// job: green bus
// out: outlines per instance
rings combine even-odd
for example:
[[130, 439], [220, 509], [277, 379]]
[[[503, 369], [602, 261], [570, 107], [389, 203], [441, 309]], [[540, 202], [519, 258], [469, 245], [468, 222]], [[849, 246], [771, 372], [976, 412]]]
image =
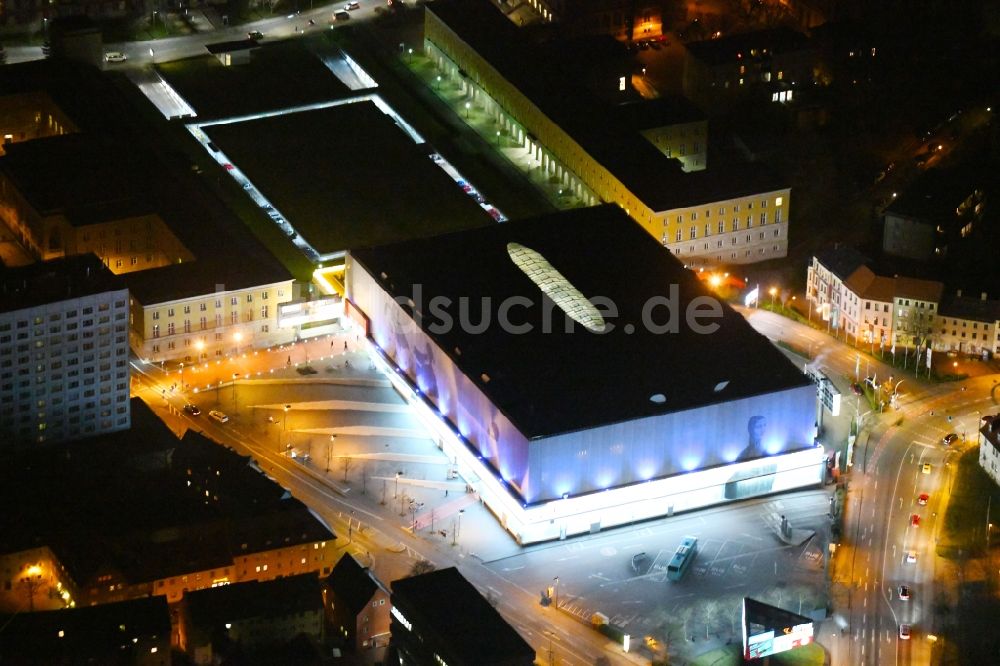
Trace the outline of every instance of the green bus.
[[697, 538], [693, 536], [686, 536], [678, 547], [670, 561], [667, 568], [667, 578], [672, 581], [677, 581], [681, 580], [697, 554]]

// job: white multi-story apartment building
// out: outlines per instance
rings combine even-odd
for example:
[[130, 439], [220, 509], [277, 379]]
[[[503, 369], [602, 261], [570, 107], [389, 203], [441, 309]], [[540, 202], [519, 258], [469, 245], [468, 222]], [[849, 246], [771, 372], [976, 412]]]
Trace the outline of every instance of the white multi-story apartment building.
[[1000, 415], [993, 415], [992, 418], [986, 417], [978, 425], [979, 429], [979, 462], [982, 468], [996, 484], [1000, 486]]
[[15, 268], [0, 276], [0, 447], [76, 439], [100, 433], [126, 429], [130, 426], [128, 344], [128, 292], [122, 279], [110, 272], [96, 256], [87, 254]]
[[814, 311], [821, 320], [826, 322], [831, 330], [855, 341], [885, 346], [897, 345], [906, 346], [933, 344], [935, 317], [942, 298], [943, 284], [939, 282], [896, 276], [890, 277], [876, 275], [866, 264], [868, 259], [850, 247], [836, 247], [819, 252], [814, 256], [807, 273], [807, 296], [811, 317]]
[[986, 292], [981, 293], [979, 298], [963, 297], [960, 289], [954, 298], [946, 298], [940, 305], [934, 331], [935, 349], [965, 353], [986, 357], [1000, 353], [1000, 300], [990, 300]]

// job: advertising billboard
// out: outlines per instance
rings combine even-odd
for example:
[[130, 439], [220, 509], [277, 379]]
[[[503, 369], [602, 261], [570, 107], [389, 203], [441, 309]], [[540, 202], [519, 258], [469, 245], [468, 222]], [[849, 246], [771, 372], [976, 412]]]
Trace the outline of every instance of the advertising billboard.
[[809, 618], [748, 598], [743, 599], [743, 650], [745, 659], [758, 659], [783, 652], [812, 643], [814, 639], [814, 624]]

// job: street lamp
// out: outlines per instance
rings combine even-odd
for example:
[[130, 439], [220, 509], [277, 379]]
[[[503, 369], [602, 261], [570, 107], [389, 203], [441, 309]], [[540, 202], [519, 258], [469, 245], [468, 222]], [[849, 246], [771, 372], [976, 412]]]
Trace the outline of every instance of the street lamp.
[[394, 500], [398, 495], [398, 485], [399, 477], [405, 473], [402, 471], [397, 471], [395, 475], [394, 496]]
[[471, 103], [467, 101], [465, 104], [466, 119], [469, 119], [469, 115], [471, 107]]
[[240, 346], [243, 336], [242, 332], [236, 331], [233, 336], [234, 341], [236, 345], [236, 353], [239, 353]]
[[440, 86], [442, 79], [441, 75], [437, 75], [436, 78], [436, 90], [440, 91]]
[[287, 414], [291, 407], [291, 404], [286, 404], [283, 409], [284, 413], [283, 417], [282, 432], [282, 436], [279, 440], [279, 455], [282, 451], [281, 446], [281, 440], [285, 438], [285, 435], [287, 423]]
[[553, 586], [554, 592], [554, 596], [555, 608], [558, 609], [559, 607], [558, 596], [558, 592], [559, 578], [557, 575], [553, 580], [554, 584]]
[[198, 353], [198, 360], [201, 361], [205, 344], [203, 340], [200, 339], [195, 341], [195, 348]]
[[329, 445], [327, 449], [326, 472], [330, 472], [330, 461], [333, 447], [335, 442], [337, 438], [337, 434], [331, 434], [329, 438]]
[[461, 523], [461, 518], [464, 513], [464, 509], [460, 509], [458, 513], [457, 520], [457, 525], [453, 533], [453, 540], [452, 545], [455, 546], [459, 535]]
[[771, 301], [772, 309], [774, 308], [775, 304], [775, 297], [777, 293], [777, 288], [773, 287], [769, 288], [769, 293], [771, 297]]
[[496, 137], [497, 145], [499, 148], [501, 134], [500, 130], [497, 130], [496, 133]]
[[238, 414], [237, 393], [237, 387], [236, 380], [240, 373], [235, 373], [235, 371], [232, 375], [233, 398], [234, 410], [234, 414]]

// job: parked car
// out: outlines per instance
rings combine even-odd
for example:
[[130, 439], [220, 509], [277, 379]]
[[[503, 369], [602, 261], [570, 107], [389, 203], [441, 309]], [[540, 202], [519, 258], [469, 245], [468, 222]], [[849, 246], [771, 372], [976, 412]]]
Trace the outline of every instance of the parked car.
[[116, 51], [112, 51], [106, 53], [104, 57], [106, 63], [121, 63], [126, 61], [128, 57], [124, 53]]
[[920, 516], [917, 514], [912, 514], [910, 518], [910, 525], [914, 527], [919, 527], [920, 523]]
[[905, 559], [906, 563], [911, 564], [917, 562], [917, 555], [915, 551], [911, 550], [906, 552]]
[[334, 13], [334, 21], [345, 21], [351, 18], [349, 13], [345, 11], [341, 10]]
[[360, 9], [360, 3], [356, 1], [352, 1], [344, 5], [344, 10], [351, 11]]
[[921, 470], [923, 474], [930, 474], [932, 470], [932, 466], [928, 463], [924, 463], [922, 466]]
[[221, 423], [225, 423], [228, 422], [229, 418], [226, 414], [220, 411], [216, 410], [211, 410], [209, 413], [209, 417]]
[[923, 493], [918, 496], [917, 500], [917, 504], [923, 506], [927, 505], [929, 500], [929, 494]]
[[956, 433], [949, 433], [944, 437], [942, 441], [943, 445], [948, 446], [958, 441], [959, 437]]
[[911, 637], [911, 626], [908, 624], [901, 624], [899, 627], [899, 638], [902, 640], [909, 640]]
[[254, 30], [247, 33], [248, 38], [252, 40], [261, 40], [265, 37], [262, 32], [258, 30]]
[[900, 600], [906, 601], [910, 599], [911, 592], [909, 587], [905, 585], [900, 585], [898, 588], [898, 595]]
[[193, 416], [198, 416], [201, 414], [201, 410], [195, 405], [191, 403], [187, 403], [183, 408], [185, 412]]

